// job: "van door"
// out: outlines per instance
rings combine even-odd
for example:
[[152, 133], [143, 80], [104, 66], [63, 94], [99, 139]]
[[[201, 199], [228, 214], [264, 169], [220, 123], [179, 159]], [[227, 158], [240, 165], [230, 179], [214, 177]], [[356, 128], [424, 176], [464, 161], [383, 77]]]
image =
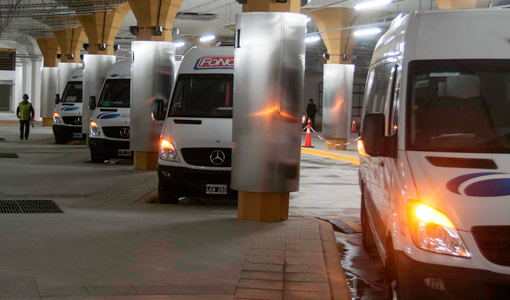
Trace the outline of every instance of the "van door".
[[[382, 157], [374, 157], [368, 156], [362, 158], [368, 160], [369, 169], [363, 171], [371, 175], [367, 176], [367, 186], [368, 192], [365, 196], [366, 207], [369, 213], [377, 234], [384, 248], [386, 230], [385, 226], [387, 218], [387, 210], [382, 208], [387, 204], [386, 198], [388, 194], [385, 184], [383, 184], [383, 180], [385, 169], [386, 158]], [[369, 75], [369, 79], [367, 83], [367, 104], [365, 110], [365, 114], [369, 114], [382, 113], [387, 114], [389, 99], [393, 90], [392, 85], [392, 71], [395, 65], [393, 62], [383, 61], [375, 66], [371, 71]]]

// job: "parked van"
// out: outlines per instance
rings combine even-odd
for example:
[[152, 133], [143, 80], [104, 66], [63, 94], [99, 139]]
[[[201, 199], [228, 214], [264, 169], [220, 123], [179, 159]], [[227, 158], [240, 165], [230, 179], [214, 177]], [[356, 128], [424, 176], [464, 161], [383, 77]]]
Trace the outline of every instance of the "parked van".
[[110, 158], [127, 157], [132, 157], [129, 143], [130, 135], [130, 102], [131, 62], [116, 62], [108, 72], [99, 97], [96, 102], [95, 97], [91, 97], [89, 107], [93, 110], [89, 126], [89, 145], [92, 161], [101, 163]]
[[79, 139], [83, 138], [82, 131], [82, 108], [83, 72], [83, 68], [78, 68], [72, 72], [68, 80], [62, 95], [57, 96], [56, 101], [56, 106], [53, 115], [53, 125], [52, 127], [55, 138], [55, 142], [58, 144], [63, 144], [73, 139]]
[[166, 118], [161, 135], [161, 143], [158, 162], [159, 198], [161, 203], [178, 203], [179, 197], [190, 196], [205, 196], [209, 197], [220, 196], [234, 197], [238, 194], [230, 188], [233, 95], [234, 51], [233, 47], [192, 48], [183, 58], [174, 87], [168, 109], [163, 111], [163, 100], [154, 101], [157, 105], [154, 114], [156, 119], [162, 120]]
[[362, 239], [365, 249], [376, 249], [386, 268], [385, 292], [387, 299], [510, 299], [510, 32], [510, 9], [468, 9], [411, 13], [406, 16], [397, 18], [376, 45], [368, 75], [361, 136], [358, 146], [360, 153], [360, 170]]

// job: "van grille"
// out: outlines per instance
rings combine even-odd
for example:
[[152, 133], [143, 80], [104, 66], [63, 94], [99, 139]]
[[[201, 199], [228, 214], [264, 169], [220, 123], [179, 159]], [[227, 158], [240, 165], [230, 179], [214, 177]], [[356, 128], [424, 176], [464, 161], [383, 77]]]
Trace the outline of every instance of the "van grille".
[[[196, 166], [219, 167], [231, 167], [231, 159], [232, 153], [231, 148], [182, 148], [181, 151], [183, 158], [188, 164]], [[224, 160], [220, 164], [221, 160], [216, 159], [218, 153], [221, 158], [223, 158], [222, 152], [224, 155]], [[211, 156], [214, 160], [215, 164], [211, 158]], [[214, 151], [221, 151], [219, 153]], [[215, 153], [213, 156], [213, 152]]]
[[63, 117], [62, 119], [65, 124], [74, 125], [81, 125], [82, 123], [82, 118], [80, 117]]
[[102, 129], [105, 136], [110, 138], [125, 139], [129, 139], [130, 137], [130, 127], [122, 126], [112, 126], [108, 127], [103, 127]]
[[495, 264], [506, 266], [510, 266], [510, 256], [508, 250], [510, 247], [510, 226], [477, 226], [472, 228], [472, 233], [479, 249], [486, 259]]

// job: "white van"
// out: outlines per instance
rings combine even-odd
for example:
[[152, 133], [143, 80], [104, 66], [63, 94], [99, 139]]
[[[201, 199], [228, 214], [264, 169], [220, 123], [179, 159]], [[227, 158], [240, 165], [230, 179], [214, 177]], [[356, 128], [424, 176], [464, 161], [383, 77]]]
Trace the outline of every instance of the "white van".
[[53, 125], [52, 127], [55, 138], [55, 142], [58, 144], [63, 144], [73, 139], [79, 139], [84, 138], [81, 131], [82, 125], [82, 109], [83, 105], [82, 101], [83, 79], [83, 68], [78, 68], [72, 72], [68, 80], [62, 95], [58, 95], [55, 101], [56, 105], [53, 115]]
[[89, 107], [93, 110], [89, 125], [89, 146], [91, 154], [91, 161], [101, 163], [110, 158], [127, 157], [132, 157], [129, 143], [130, 137], [130, 102], [131, 62], [116, 62], [108, 72], [99, 97], [96, 102], [95, 97], [91, 97]]
[[161, 203], [177, 204], [179, 198], [184, 196], [211, 197], [217, 196], [226, 197], [236, 197], [237, 193], [230, 189], [231, 156], [233, 97], [234, 47], [208, 47], [191, 49], [183, 58], [167, 111], [162, 110], [163, 100], [155, 101], [160, 104], [154, 111], [155, 119], [162, 120], [166, 118], [161, 135], [161, 142], [158, 162], [159, 198]]
[[385, 291], [388, 299], [510, 299], [510, 30], [510, 10], [498, 9], [467, 9], [412, 13], [394, 20], [390, 28], [377, 43], [368, 74], [361, 139], [358, 145], [360, 153], [360, 170], [362, 238], [365, 248], [377, 250], [386, 267]]

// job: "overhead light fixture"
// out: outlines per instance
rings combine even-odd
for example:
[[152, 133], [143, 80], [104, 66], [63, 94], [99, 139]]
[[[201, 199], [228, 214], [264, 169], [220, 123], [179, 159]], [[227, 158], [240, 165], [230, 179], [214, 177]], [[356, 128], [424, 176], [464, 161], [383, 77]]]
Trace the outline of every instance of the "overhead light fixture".
[[311, 17], [307, 17], [306, 20], [307, 23], [313, 20], [312, 19]]
[[321, 40], [321, 37], [318, 35], [311, 35], [313, 36], [309, 36], [305, 38], [305, 42], [308, 43], [312, 43], [317, 42]]
[[380, 6], [386, 5], [392, 2], [390, 1], [392, 0], [373, 0], [369, 1], [362, 1], [353, 8], [361, 10], [362, 9], [368, 9]]
[[185, 46], [185, 42], [181, 41], [175, 43], [175, 47], [178, 48]]
[[382, 32], [382, 29], [378, 27], [374, 27], [370, 28], [366, 28], [357, 30], [352, 34], [355, 36], [366, 36], [378, 34]]
[[200, 37], [200, 41], [202, 42], [206, 42], [214, 40], [216, 37], [217, 36], [210, 34], [212, 35], [207, 35]]

